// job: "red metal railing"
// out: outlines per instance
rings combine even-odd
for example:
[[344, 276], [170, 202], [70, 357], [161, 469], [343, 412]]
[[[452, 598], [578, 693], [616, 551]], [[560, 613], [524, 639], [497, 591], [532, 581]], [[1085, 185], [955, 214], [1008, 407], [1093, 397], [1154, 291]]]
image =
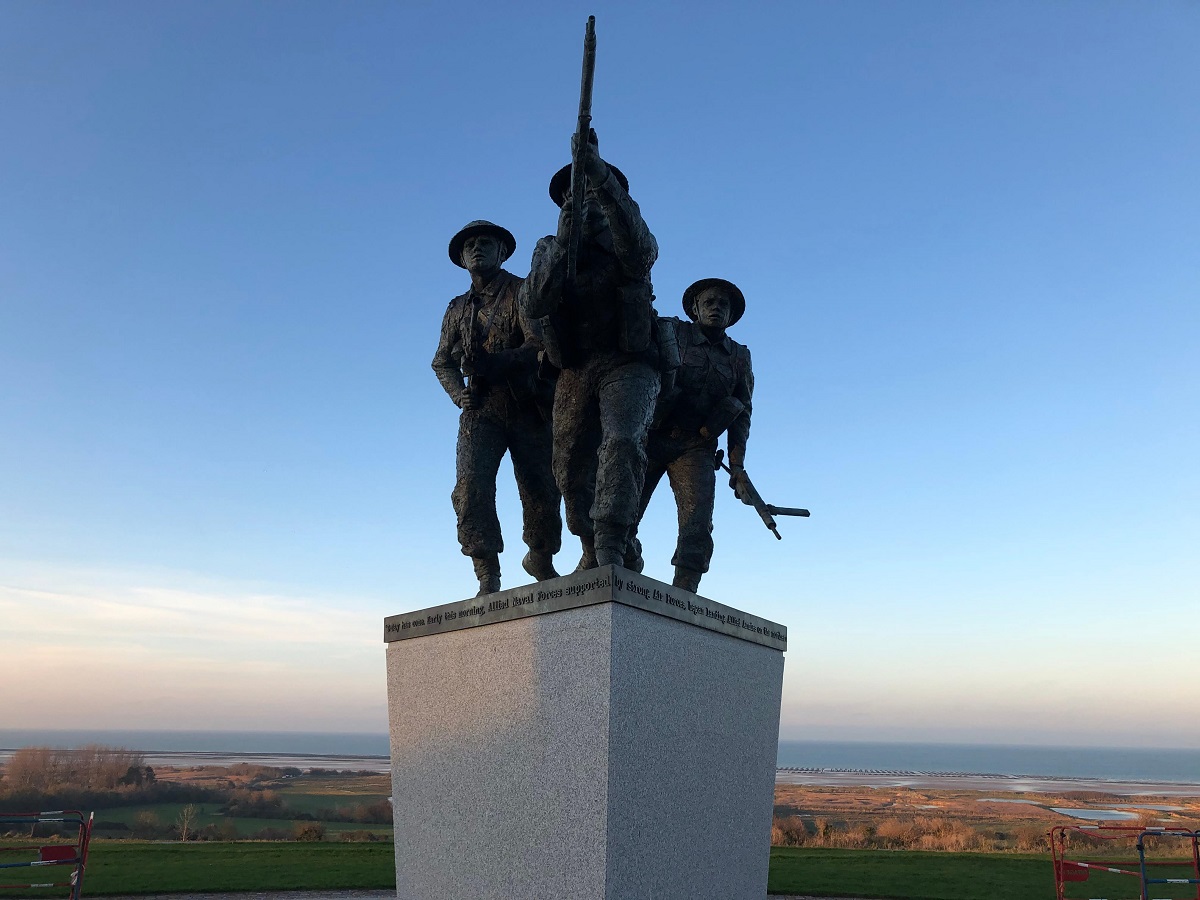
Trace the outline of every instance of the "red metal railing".
[[[64, 887], [69, 889], [69, 900], [80, 900], [92, 828], [93, 813], [84, 814], [76, 809], [30, 813], [0, 813], [0, 837], [29, 829], [29, 839], [10, 845], [0, 845], [0, 879], [17, 875], [17, 870], [32, 869], [39, 871], [44, 867], [71, 867], [66, 879], [41, 882], [0, 883], [0, 889], [31, 889]], [[46, 831], [48, 826], [59, 835], [71, 838], [67, 843], [37, 844], [37, 838], [47, 839], [46, 834], [38, 835], [39, 830]]]
[[[1196, 893], [1189, 895], [1200, 900], [1200, 831], [1178, 828], [1080, 824], [1055, 826], [1049, 834], [1051, 843], [1057, 900], [1071, 900], [1065, 895], [1068, 883], [1087, 881], [1094, 872], [1124, 875], [1136, 879], [1138, 891], [1137, 900], [1158, 900], [1149, 894], [1151, 885], [1193, 885]], [[1131, 858], [1136, 848], [1136, 859], [1067, 859], [1071, 835], [1079, 835], [1087, 841], [1110, 842], [1114, 850], [1119, 850], [1121, 842], [1127, 845], [1132, 840], [1134, 845], [1128, 849]], [[1147, 860], [1146, 855], [1146, 838], [1178, 838], [1190, 844], [1191, 860]], [[1176, 869], [1191, 868], [1191, 878], [1153, 877], [1164, 866]], [[1089, 898], [1089, 900], [1105, 900], [1105, 898]]]

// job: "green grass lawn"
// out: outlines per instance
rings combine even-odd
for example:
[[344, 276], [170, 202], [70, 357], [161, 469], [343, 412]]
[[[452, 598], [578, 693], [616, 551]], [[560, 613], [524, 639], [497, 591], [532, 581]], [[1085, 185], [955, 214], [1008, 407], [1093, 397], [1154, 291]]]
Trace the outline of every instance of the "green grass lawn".
[[[188, 844], [97, 840], [93, 845], [84, 887], [84, 895], [235, 891], [389, 889], [396, 885], [392, 843], [197, 842]], [[853, 896], [897, 900], [1054, 900], [1051, 864], [1047, 856], [1033, 855], [899, 851], [773, 848], [770, 857], [769, 893], [837, 897]], [[1134, 897], [1138, 889], [1135, 879], [1096, 872], [1087, 882], [1071, 885], [1067, 897]], [[1153, 897], [1176, 898], [1195, 897], [1195, 888], [1163, 885], [1152, 892]], [[3, 893], [2, 897], [29, 896], [62, 897], [63, 891], [32, 894]]]
[[[267, 827], [290, 833], [297, 822], [289, 818], [271, 818], [229, 817], [219, 812], [221, 804], [213, 803], [195, 803], [198, 813], [192, 827], [197, 830], [211, 824], [233, 823], [238, 837], [251, 837]], [[174, 824], [185, 804], [171, 803], [109, 808], [97, 810], [95, 814], [97, 823], [122, 823], [132, 829], [139, 814], [147, 812], [155, 813], [164, 829]], [[392, 830], [391, 825], [335, 822], [326, 822], [327, 834], [336, 835], [344, 832], [366, 830], [381, 836], [390, 837]], [[107, 831], [101, 827], [97, 833], [110, 837], [129, 837], [128, 833]], [[296, 808], [295, 812], [310, 811], [302, 808]], [[326, 808], [331, 808], [334, 803], [326, 803]], [[318, 809], [314, 806], [312, 813]]]
[[777, 894], [810, 894], [816, 896], [848, 896], [913, 900], [1055, 900], [1051, 862], [1044, 856], [903, 851], [812, 849], [774, 847], [771, 852], [769, 892]]
[[[804, 849], [774, 847], [771, 852], [769, 892], [775, 894], [808, 894], [812, 896], [890, 898], [897, 900], [1054, 900], [1055, 894], [1052, 865], [1047, 855], [865, 850]], [[1094, 871], [1086, 882], [1068, 884], [1067, 898], [1131, 898], [1138, 895], [1140, 887], [1137, 878]], [[1152, 898], [1195, 898], [1196, 886], [1162, 885], [1152, 887]], [[1182, 870], [1161, 873], [1160, 877], [1188, 877]]]
[[312, 814], [332, 810], [338, 807], [349, 807], [386, 801], [387, 794], [312, 793], [307, 793], [285, 789], [278, 792], [289, 810], [293, 812], [306, 812]]
[[128, 842], [97, 842], [92, 845], [84, 886], [84, 895], [232, 891], [394, 888], [395, 883], [394, 852], [390, 842], [374, 843], [204, 842], [183, 844]]
[[[180, 803], [159, 803], [101, 809], [96, 810], [94, 814], [97, 822], [119, 822], [132, 826], [138, 814], [147, 812], [155, 814], [164, 825], [169, 825], [175, 822], [181, 811], [188, 804]], [[199, 827], [222, 820], [223, 816], [219, 813], [220, 803], [192, 803], [199, 811], [195, 827]]]

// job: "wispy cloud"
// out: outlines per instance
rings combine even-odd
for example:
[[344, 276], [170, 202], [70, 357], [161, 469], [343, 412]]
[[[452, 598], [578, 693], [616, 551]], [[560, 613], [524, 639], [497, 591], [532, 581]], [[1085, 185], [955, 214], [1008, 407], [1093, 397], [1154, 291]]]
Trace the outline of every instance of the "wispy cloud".
[[385, 728], [382, 615], [336, 598], [284, 596], [227, 585], [191, 586], [188, 576], [100, 573], [38, 572], [0, 582], [0, 684], [0, 722], [10, 727], [60, 727], [90, 723], [93, 727], [236, 727], [373, 730]]

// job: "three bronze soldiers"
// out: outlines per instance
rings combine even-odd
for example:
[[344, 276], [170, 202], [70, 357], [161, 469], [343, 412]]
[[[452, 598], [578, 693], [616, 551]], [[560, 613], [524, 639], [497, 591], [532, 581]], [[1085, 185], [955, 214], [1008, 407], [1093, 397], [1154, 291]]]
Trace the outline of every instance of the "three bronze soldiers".
[[569, 165], [552, 178], [549, 195], [560, 208], [558, 232], [538, 241], [526, 280], [501, 268], [517, 246], [509, 231], [488, 221], [472, 221], [450, 240], [449, 258], [471, 274], [471, 289], [449, 302], [432, 368], [449, 396], [461, 409], [453, 500], [462, 552], [472, 558], [481, 595], [499, 590], [502, 541], [495, 500], [498, 466], [506, 450], [511, 455], [523, 509], [526, 571], [539, 581], [556, 576], [551, 559], [560, 546], [559, 497], [564, 501], [568, 529], [581, 540], [580, 570], [613, 563], [641, 571], [637, 525], [664, 473], [676, 496], [679, 524], [673, 584], [694, 592], [711, 559], [716, 449], [720, 433], [727, 433], [732, 487], [749, 503], [739, 486], [750, 423], [753, 380], [749, 351], [724, 333], [746, 310], [742, 291], [724, 279], [703, 279], [688, 287], [682, 300], [689, 322], [656, 315], [650, 273], [659, 251], [621, 172], [600, 158], [593, 139], [584, 150], [573, 146], [588, 178], [581, 214], [582, 236], [573, 279], [567, 276], [566, 250], [573, 217]]

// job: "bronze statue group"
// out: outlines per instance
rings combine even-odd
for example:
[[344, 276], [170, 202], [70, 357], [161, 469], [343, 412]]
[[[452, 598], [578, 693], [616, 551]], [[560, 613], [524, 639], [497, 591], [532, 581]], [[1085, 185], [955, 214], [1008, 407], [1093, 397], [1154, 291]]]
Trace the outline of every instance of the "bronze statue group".
[[[753, 378], [749, 351], [725, 333], [745, 312], [745, 298], [735, 283], [707, 277], [687, 287], [681, 302], [687, 320], [657, 314], [650, 275], [659, 250], [622, 173], [600, 157], [593, 131], [587, 141], [574, 140], [573, 155], [587, 179], [578, 211], [571, 188], [572, 165], [564, 167], [550, 180], [550, 196], [560, 209], [557, 232], [538, 241], [525, 280], [502, 268], [517, 246], [509, 230], [481, 219], [470, 223], [450, 239], [449, 259], [470, 273], [471, 289], [449, 302], [432, 368], [452, 401], [461, 409], [453, 500], [462, 552], [472, 559], [481, 595], [499, 590], [502, 538], [496, 505], [496, 477], [505, 452], [510, 454], [523, 510], [524, 570], [539, 581], [558, 576], [552, 561], [561, 544], [560, 497], [569, 529], [582, 543], [578, 571], [612, 563], [639, 572], [643, 565], [637, 529], [655, 488], [665, 473], [676, 498], [679, 528], [673, 585], [695, 592], [710, 563], [719, 436], [726, 435], [730, 484], [743, 502], [752, 503], [743, 466], [750, 427]], [[572, 228], [578, 247], [572, 255]]]

